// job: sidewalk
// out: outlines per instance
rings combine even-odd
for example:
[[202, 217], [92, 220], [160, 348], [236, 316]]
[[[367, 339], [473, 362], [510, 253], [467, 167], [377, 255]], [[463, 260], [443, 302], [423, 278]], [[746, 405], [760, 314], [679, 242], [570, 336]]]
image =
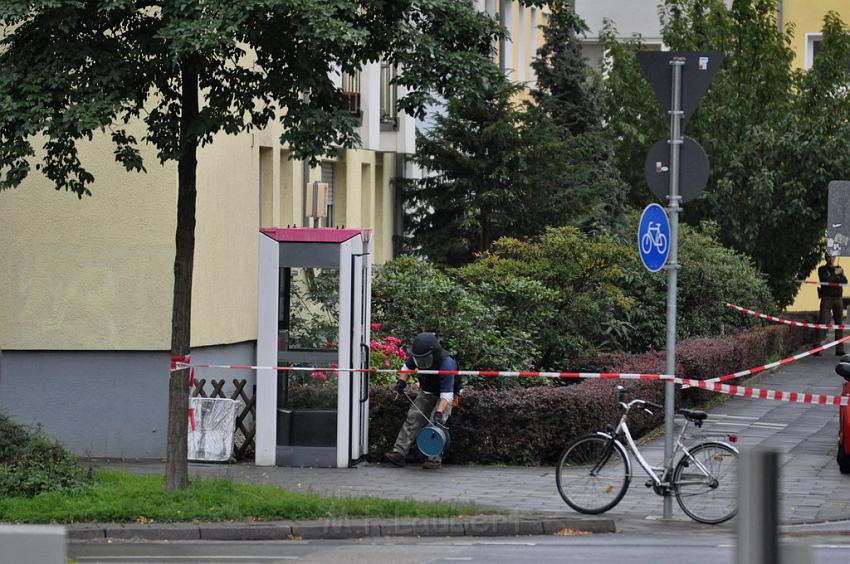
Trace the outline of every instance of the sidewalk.
[[[190, 464], [190, 475], [223, 477], [237, 481], [266, 484], [336, 496], [369, 496], [423, 500], [441, 499], [476, 504], [515, 515], [521, 513], [573, 519], [588, 519], [566, 506], [556, 491], [554, 467], [446, 466], [438, 471], [423, 471], [417, 465], [400, 469], [380, 464], [365, 464], [352, 469], [256, 467], [251, 463], [232, 465]], [[850, 519], [850, 475], [842, 476], [835, 461], [838, 428], [837, 407], [799, 404], [740, 398], [733, 398], [710, 411], [711, 416], [700, 435], [736, 434], [738, 438], [737, 446], [742, 449], [758, 446], [774, 448], [781, 452], [780, 491], [781, 524], [795, 524]], [[750, 385], [786, 391], [839, 394], [844, 381], [834, 373], [836, 358], [826, 354], [822, 357], [809, 357], [768, 374], [763, 374]], [[662, 513], [662, 499], [645, 487], [641, 469], [635, 464], [637, 474], [626, 496], [618, 506], [601, 517], [614, 520], [619, 530], [640, 529], [656, 524]], [[163, 463], [108, 463], [112, 467], [139, 473], [163, 473]], [[660, 438], [641, 446], [641, 451], [652, 465], [661, 464], [665, 442]], [[673, 521], [664, 524], [693, 531], [708, 527], [695, 523], [685, 516], [674, 502]], [[553, 436], [554, 441], [566, 441]], [[734, 520], [724, 526], [734, 526]]]

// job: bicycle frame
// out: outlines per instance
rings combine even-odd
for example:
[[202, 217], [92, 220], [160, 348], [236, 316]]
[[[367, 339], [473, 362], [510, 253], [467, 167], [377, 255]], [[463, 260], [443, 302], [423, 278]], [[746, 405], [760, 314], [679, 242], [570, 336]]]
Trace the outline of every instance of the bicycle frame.
[[[687, 419], [676, 438], [674, 448], [670, 458], [663, 466], [653, 467], [642, 455], [630, 432], [627, 421], [629, 412], [634, 405], [644, 405], [643, 400], [634, 400], [628, 404], [620, 401], [620, 405], [624, 408], [624, 412], [613, 434], [599, 432], [600, 434], [623, 445], [619, 438], [624, 436], [626, 443], [625, 450], [633, 455], [641, 467], [652, 480], [656, 487], [669, 486], [671, 476], [674, 466], [673, 462], [680, 451], [693, 462], [700, 471], [707, 476], [711, 476], [711, 472], [698, 461], [691, 456], [690, 452], [682, 440], [688, 425]], [[626, 459], [628, 478], [634, 478], [630, 460]], [[657, 472], [661, 472], [660, 477]], [[717, 441], [725, 444], [725, 442]]]

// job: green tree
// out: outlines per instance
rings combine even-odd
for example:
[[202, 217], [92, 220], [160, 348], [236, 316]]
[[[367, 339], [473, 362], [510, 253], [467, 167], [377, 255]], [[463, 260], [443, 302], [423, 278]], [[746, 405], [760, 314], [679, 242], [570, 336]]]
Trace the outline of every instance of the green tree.
[[627, 188], [625, 199], [628, 205], [639, 209], [654, 201], [654, 197], [646, 185], [643, 172], [646, 153], [655, 141], [668, 135], [669, 125], [657, 108], [657, 103], [649, 84], [644, 80], [635, 56], [644, 46], [639, 37], [623, 41], [618, 38], [618, 32], [611, 21], [606, 21], [600, 36], [604, 48], [608, 56], [605, 61], [607, 78], [604, 83], [603, 108], [608, 121], [607, 129], [614, 140], [613, 145], [614, 159], [620, 175]]
[[544, 41], [532, 63], [537, 79], [530, 92], [534, 102], [527, 104], [528, 121], [537, 128], [548, 119], [554, 126], [561, 143], [548, 151], [553, 157], [542, 166], [546, 177], [557, 181], [557, 189], [545, 192], [537, 208], [542, 211], [543, 225], [576, 225], [588, 231], [612, 232], [622, 225], [624, 200], [628, 190], [622, 181], [615, 164], [611, 131], [601, 126], [603, 117], [599, 74], [589, 68], [583, 55], [579, 37], [587, 31], [586, 23], [575, 13], [573, 0], [558, 0], [549, 3], [551, 13], [543, 33]]
[[[81, 196], [88, 195], [93, 176], [78, 159], [77, 143], [103, 134], [112, 137], [116, 160], [130, 170], [145, 170], [138, 148], [142, 142], [155, 146], [160, 162], [178, 162], [178, 192], [171, 355], [189, 354], [195, 213], [197, 151], [219, 133], [234, 134], [279, 121], [284, 125], [282, 140], [291, 146], [295, 157], [313, 160], [331, 145], [351, 147], [358, 141], [342, 94], [330, 77], [340, 69], [350, 71], [369, 61], [383, 59], [402, 68], [396, 82], [409, 90], [399, 102], [399, 108], [420, 115], [431, 94], [477, 92], [500, 27], [491, 19], [475, 11], [471, 0], [223, 0], [216, 2], [197, 0], [142, 1], [134, 0], [8, 0], [0, 4], [0, 23], [4, 29], [0, 58], [0, 188], [16, 188], [31, 171], [31, 160], [57, 187]], [[166, 488], [184, 488], [188, 481], [186, 458], [186, 417], [188, 369], [172, 372], [169, 388], [169, 420]], [[139, 140], [129, 133], [126, 125], [139, 120], [145, 124], [146, 134]], [[37, 141], [44, 144], [37, 155], [33, 145]]]
[[418, 136], [415, 160], [427, 172], [421, 179], [407, 184], [405, 192], [411, 211], [407, 219], [415, 248], [440, 264], [457, 265], [469, 262], [496, 239], [515, 230], [534, 229], [535, 223], [531, 216], [532, 191], [538, 188], [537, 182], [544, 180], [539, 174], [544, 148], [554, 142], [552, 126], [544, 122], [540, 128], [526, 127], [521, 106], [515, 99], [522, 87], [508, 81], [492, 63], [487, 73], [488, 81], [482, 92], [466, 95], [456, 95], [447, 100], [446, 113], [435, 115], [434, 126], [428, 133]]
[[493, 66], [488, 86], [479, 94], [453, 96], [447, 101], [445, 114], [436, 116], [432, 130], [418, 137], [415, 160], [426, 172], [423, 178], [407, 183], [405, 193], [410, 212], [407, 218], [412, 249], [441, 264], [455, 266], [468, 263], [500, 237], [530, 237], [542, 234], [547, 226], [573, 225], [588, 231], [607, 231], [617, 224], [622, 212], [622, 201], [625, 190], [614, 164], [612, 146], [605, 132], [598, 130], [575, 135], [561, 130], [546, 111], [517, 101], [523, 86], [512, 83]]
[[[826, 219], [826, 186], [830, 180], [844, 178], [850, 166], [850, 153], [844, 147], [850, 132], [850, 96], [846, 63], [850, 48], [846, 27], [834, 13], [826, 16], [823, 29], [823, 56], [817, 56], [813, 70], [805, 72], [792, 68], [794, 54], [790, 45], [793, 29], [777, 30], [775, 0], [735, 0], [728, 9], [722, 0], [666, 0], [661, 10], [664, 41], [673, 50], [716, 50], [726, 53], [726, 60], [688, 126], [687, 133], [698, 140], [708, 153], [713, 173], [708, 188], [700, 198], [686, 205], [683, 220], [695, 225], [706, 219], [717, 222], [720, 242], [753, 258], [755, 265], [767, 275], [770, 288], [780, 307], [791, 302], [799, 286], [794, 280], [806, 276], [816, 264]], [[646, 151], [653, 142], [667, 135], [658, 109], [649, 110], [652, 98], [626, 48], [617, 50], [608, 88], [608, 117], [620, 137], [616, 148], [622, 173], [627, 176], [634, 192], [631, 201], [638, 202], [648, 193], [640, 176]], [[634, 102], [631, 112], [617, 110]], [[628, 60], [615, 61], [618, 55]]]
[[578, 36], [584, 34], [588, 29], [585, 23], [575, 12], [570, 0], [559, 0], [549, 3], [550, 13], [547, 26], [542, 29], [544, 41], [531, 65], [535, 72], [536, 82], [530, 92], [537, 106], [543, 110], [565, 134], [576, 136], [599, 127], [601, 123], [600, 91], [598, 82], [591, 79]]

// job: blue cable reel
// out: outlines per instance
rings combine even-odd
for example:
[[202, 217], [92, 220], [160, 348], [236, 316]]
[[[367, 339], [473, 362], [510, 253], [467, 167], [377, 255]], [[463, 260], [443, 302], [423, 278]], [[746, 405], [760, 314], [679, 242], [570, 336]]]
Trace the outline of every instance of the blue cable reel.
[[427, 422], [416, 435], [416, 444], [418, 449], [422, 454], [430, 459], [439, 458], [448, 447], [450, 443], [451, 437], [449, 430], [443, 425], [433, 423], [429, 417], [419, 409], [416, 404], [406, 393], [402, 392], [402, 395], [408, 400], [416, 411], [418, 411]]
[[429, 458], [434, 459], [440, 457], [442, 454], [450, 445], [451, 437], [449, 430], [445, 426], [434, 424], [429, 422], [417, 433], [416, 440], [417, 447], [422, 454]]

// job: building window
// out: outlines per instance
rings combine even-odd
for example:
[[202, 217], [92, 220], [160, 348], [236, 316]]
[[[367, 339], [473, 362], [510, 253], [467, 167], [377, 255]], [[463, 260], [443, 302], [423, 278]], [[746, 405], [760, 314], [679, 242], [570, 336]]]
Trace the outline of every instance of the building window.
[[347, 102], [347, 106], [350, 113], [358, 118], [361, 117], [361, 100], [360, 77], [360, 70], [351, 73], [347, 72], [343, 72], [342, 77], [342, 86], [343, 94]]
[[[815, 58], [817, 57], [822, 47], [822, 35], [819, 33], [806, 33], [807, 42], [805, 68], [807, 69], [811, 69], [814, 63]], [[848, 71], [850, 71], [850, 58], [849, 56], [846, 62]]]
[[397, 85], [392, 82], [396, 75], [396, 69], [394, 65], [382, 61], [380, 75], [380, 121], [383, 129], [394, 129], [398, 127], [397, 104]]

